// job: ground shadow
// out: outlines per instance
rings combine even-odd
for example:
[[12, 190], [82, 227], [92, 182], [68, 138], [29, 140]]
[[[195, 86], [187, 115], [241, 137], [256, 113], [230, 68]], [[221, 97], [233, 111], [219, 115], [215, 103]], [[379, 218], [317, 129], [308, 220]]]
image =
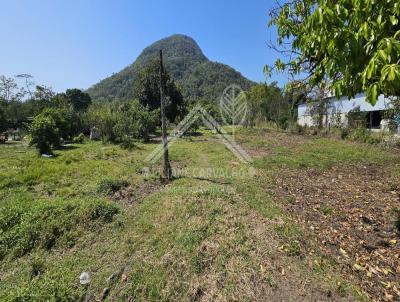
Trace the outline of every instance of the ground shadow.
[[64, 151], [75, 150], [79, 148], [80, 147], [76, 147], [78, 146], [67, 144], [69, 145], [63, 145], [56, 148], [55, 149], [55, 150]]
[[197, 180], [210, 182], [215, 184], [228, 185], [233, 183], [229, 181], [222, 181], [214, 179], [199, 177], [192, 177], [192, 178]]

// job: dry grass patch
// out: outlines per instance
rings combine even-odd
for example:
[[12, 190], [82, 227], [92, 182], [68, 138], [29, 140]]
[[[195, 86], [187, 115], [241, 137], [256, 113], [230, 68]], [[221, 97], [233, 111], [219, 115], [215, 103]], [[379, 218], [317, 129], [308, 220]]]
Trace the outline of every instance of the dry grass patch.
[[306, 241], [310, 252], [322, 251], [337, 261], [345, 272], [348, 279], [353, 282], [360, 285], [373, 299], [382, 299], [391, 300], [400, 299], [400, 260], [399, 256], [400, 244], [400, 237], [395, 225], [397, 211], [400, 205], [400, 189], [395, 184], [400, 183], [400, 179], [390, 174], [385, 167], [374, 165], [342, 165], [323, 171], [313, 169], [301, 170], [283, 170], [276, 178], [276, 185], [271, 190], [287, 200], [286, 207], [294, 221], [304, 226], [309, 234]]

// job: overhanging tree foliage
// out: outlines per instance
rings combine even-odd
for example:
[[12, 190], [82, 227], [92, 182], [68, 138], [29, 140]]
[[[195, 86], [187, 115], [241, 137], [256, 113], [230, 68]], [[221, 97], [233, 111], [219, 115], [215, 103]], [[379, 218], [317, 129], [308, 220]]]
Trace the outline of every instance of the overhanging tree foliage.
[[358, 92], [367, 91], [367, 102], [375, 104], [378, 96], [382, 93], [387, 96], [400, 96], [400, 4], [398, 0], [305, 0], [292, 0], [280, 5], [271, 11], [269, 26], [276, 25], [278, 32], [277, 45], [273, 46], [283, 54], [285, 58], [277, 60], [274, 67], [265, 67], [268, 74], [274, 68], [281, 71], [286, 70], [293, 74], [308, 74], [311, 85], [318, 85], [328, 80], [337, 97], [345, 96], [352, 97]]

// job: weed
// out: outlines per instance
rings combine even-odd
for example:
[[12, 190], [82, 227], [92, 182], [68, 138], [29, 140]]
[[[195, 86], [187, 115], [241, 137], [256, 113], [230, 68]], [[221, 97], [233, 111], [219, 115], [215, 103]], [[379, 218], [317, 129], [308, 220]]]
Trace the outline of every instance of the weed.
[[341, 139], [347, 139], [349, 135], [349, 133], [350, 133], [348, 128], [340, 128], [340, 135]]
[[30, 267], [29, 274], [29, 278], [32, 279], [44, 273], [46, 269], [46, 266], [44, 261], [43, 258], [36, 256], [34, 256], [29, 262]]
[[50, 250], [57, 245], [68, 248], [74, 245], [82, 230], [90, 228], [97, 221], [103, 223], [110, 222], [112, 218], [119, 210], [115, 205], [98, 201], [85, 202], [70, 201], [68, 202], [53, 202], [49, 204], [45, 202], [39, 202], [35, 205], [30, 207], [17, 203], [10, 206], [6, 205], [1, 213], [0, 220], [0, 238], [2, 254], [0, 255], [2, 259], [7, 255], [13, 258], [20, 257], [35, 249]]
[[85, 137], [86, 136], [82, 133], [80, 133], [80, 134], [72, 139], [72, 142], [75, 144], [80, 144], [84, 143]]
[[114, 193], [118, 191], [122, 188], [128, 186], [128, 184], [127, 182], [123, 180], [109, 179], [104, 179], [100, 181], [97, 186], [97, 192], [100, 193], [105, 194], [109, 194]]
[[332, 207], [328, 206], [322, 206], [320, 209], [323, 214], [327, 216], [328, 215], [332, 214], [334, 209]]

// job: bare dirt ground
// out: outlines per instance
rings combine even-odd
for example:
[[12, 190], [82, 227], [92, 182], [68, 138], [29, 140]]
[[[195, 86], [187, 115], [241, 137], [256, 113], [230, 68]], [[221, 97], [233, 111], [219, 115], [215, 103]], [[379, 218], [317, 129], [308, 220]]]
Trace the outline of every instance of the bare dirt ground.
[[292, 218], [306, 229], [308, 234], [307, 239], [303, 242], [311, 255], [321, 251], [330, 257], [339, 264], [344, 276], [367, 292], [373, 300], [396, 301], [400, 300], [400, 238], [395, 226], [396, 212], [400, 207], [400, 179], [392, 177], [385, 168], [379, 166], [347, 165], [342, 165], [323, 171], [311, 169], [301, 170], [281, 170], [276, 179], [276, 185], [272, 189], [280, 198], [284, 198], [288, 201], [285, 207]]
[[128, 205], [131, 205], [140, 200], [161, 189], [165, 184], [160, 181], [151, 180], [138, 184], [134, 186], [130, 186], [121, 189], [111, 195], [111, 199], [120, 203]]

